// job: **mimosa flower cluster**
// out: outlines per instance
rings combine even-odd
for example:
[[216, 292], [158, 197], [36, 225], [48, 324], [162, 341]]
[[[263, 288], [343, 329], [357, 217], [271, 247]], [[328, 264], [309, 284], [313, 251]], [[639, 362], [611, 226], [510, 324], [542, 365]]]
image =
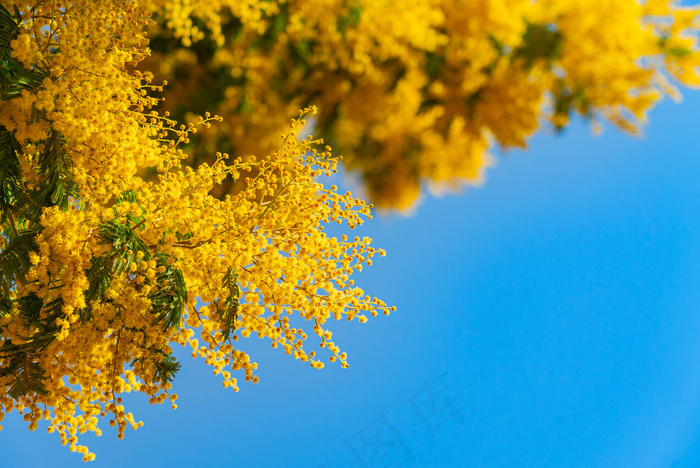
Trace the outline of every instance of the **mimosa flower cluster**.
[[[325, 359], [347, 367], [347, 355], [340, 351], [327, 327], [330, 319], [365, 320], [393, 309], [357, 288], [351, 276], [384, 252], [373, 247], [369, 238], [326, 235], [323, 226], [333, 222], [355, 228], [371, 217], [369, 204], [318, 182], [335, 171], [337, 162], [321, 139], [297, 135], [307, 118], [316, 114], [316, 107], [303, 108], [277, 137], [276, 149], [266, 156], [242, 158], [214, 151], [211, 162], [193, 168], [182, 165], [187, 155], [182, 149], [196, 133], [221, 124], [222, 117], [203, 112], [182, 126], [157, 109], [164, 83], [154, 84], [153, 75], [135, 68], [149, 53], [145, 31], [151, 26], [152, 4], [131, 1], [1, 1], [0, 32], [3, 66], [0, 108], [0, 200], [3, 249], [0, 258], [0, 419], [17, 410], [32, 430], [45, 426], [87, 462], [95, 457], [77, 438], [88, 430], [101, 435], [100, 421], [116, 427], [118, 436], [141, 425], [122, 403], [124, 392], [144, 393], [152, 403], [176, 402], [171, 384], [180, 366], [173, 354], [173, 345], [190, 347], [192, 356], [204, 358], [226, 386], [238, 391], [239, 377], [255, 383], [257, 363], [244, 351], [246, 337], [261, 338], [310, 366], [322, 369]], [[202, 39], [180, 9], [162, 7], [172, 28], [191, 40]], [[226, 177], [240, 182], [240, 191], [219, 199], [210, 194]], [[252, 22], [270, 13], [245, 2], [236, 3], [240, 17]], [[138, 174], [150, 168], [158, 176], [148, 182]], [[266, 118], [277, 121], [284, 115], [272, 112]], [[321, 351], [308, 350], [309, 342]]]
[[[372, 200], [382, 207], [406, 208], [414, 204], [424, 186], [450, 190], [482, 181], [492, 146], [521, 147], [540, 129], [563, 129], [575, 114], [591, 120], [596, 128], [606, 122], [633, 134], [639, 131], [650, 109], [666, 95], [678, 97], [674, 85], [699, 86], [698, 7], [684, 7], [674, 0], [385, 0], [220, 0], [205, 2], [162, 0], [149, 3], [159, 24], [150, 29], [154, 53], [146, 63], [158, 77], [178, 83], [166, 91], [168, 109], [182, 116], [195, 105], [217, 110], [227, 121], [192, 144], [204, 148], [223, 141], [241, 155], [264, 155], [275, 148], [279, 124], [267, 116], [284, 114], [312, 102], [321, 108], [316, 127], [345, 157], [346, 166], [360, 175]], [[220, 188], [232, 193], [241, 188], [231, 180]]]

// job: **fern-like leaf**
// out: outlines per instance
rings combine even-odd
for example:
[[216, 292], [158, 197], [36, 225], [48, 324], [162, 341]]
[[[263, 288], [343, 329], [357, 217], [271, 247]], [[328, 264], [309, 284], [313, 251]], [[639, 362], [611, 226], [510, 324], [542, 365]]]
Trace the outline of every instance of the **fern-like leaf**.
[[169, 264], [169, 258], [163, 254], [156, 255], [158, 267], [163, 267], [164, 271], [157, 274], [156, 279], [157, 288], [154, 293], [148, 295], [151, 302], [151, 311], [156, 317], [157, 322], [163, 322], [163, 329], [167, 330], [168, 328], [173, 327], [179, 328], [181, 321], [185, 305], [187, 303], [188, 297], [186, 286], [181, 270], [180, 270]]
[[0, 284], [6, 293], [9, 293], [16, 281], [25, 282], [25, 276], [31, 266], [29, 256], [31, 252], [38, 249], [35, 239], [38, 233], [36, 230], [28, 230], [21, 233], [7, 244], [0, 255]]
[[240, 295], [240, 290], [237, 281], [237, 275], [229, 266], [223, 278], [223, 287], [227, 289], [229, 293], [221, 308], [217, 302], [216, 306], [220, 317], [223, 337], [226, 341], [235, 330], [235, 323], [238, 318], [238, 314]]

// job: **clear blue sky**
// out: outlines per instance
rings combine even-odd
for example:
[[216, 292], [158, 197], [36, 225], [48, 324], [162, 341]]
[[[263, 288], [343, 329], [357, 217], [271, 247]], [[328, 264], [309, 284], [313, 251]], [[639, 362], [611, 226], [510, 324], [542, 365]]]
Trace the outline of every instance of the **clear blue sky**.
[[[361, 231], [389, 252], [357, 279], [368, 292], [399, 308], [391, 317], [377, 317], [366, 324], [339, 322], [334, 328], [338, 344], [349, 354], [349, 370], [332, 365], [316, 371], [253, 338], [243, 344], [260, 364], [259, 385], [242, 384], [239, 394], [223, 388], [208, 366], [183, 354], [183, 368], [174, 384], [180, 398], [176, 412], [166, 405], [151, 407], [137, 396], [126, 401], [145, 426], [120, 441], [108, 426], [100, 439], [86, 435], [82, 438], [98, 456], [92, 467], [159, 466], [312, 467], [661, 467], [688, 468], [700, 466], [700, 119], [700, 93], [686, 92], [684, 104], [665, 102], [653, 112], [644, 139], [634, 139], [609, 128], [597, 138], [579, 121], [562, 135], [539, 135], [526, 152], [514, 151], [498, 157], [498, 166], [489, 171], [485, 185], [456, 196], [424, 199], [413, 217], [377, 217]], [[61, 447], [58, 436], [46, 434], [44, 425], [31, 434], [15, 412], [4, 419], [0, 439], [0, 465], [5, 467], [80, 466], [80, 457]]]

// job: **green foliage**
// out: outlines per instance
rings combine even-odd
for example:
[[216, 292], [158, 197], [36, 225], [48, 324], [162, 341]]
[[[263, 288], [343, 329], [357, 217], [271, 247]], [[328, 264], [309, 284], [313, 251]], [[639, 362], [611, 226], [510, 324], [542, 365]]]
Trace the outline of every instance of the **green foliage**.
[[[90, 300], [101, 297], [110, 284], [112, 275], [131, 272], [132, 267], [142, 261], [148, 261], [155, 258], [159, 272], [156, 277], [156, 289], [148, 296], [152, 303], [151, 312], [158, 322], [162, 321], [164, 329], [172, 327], [179, 327], [183, 311], [188, 297], [185, 283], [181, 270], [173, 266], [170, 258], [161, 252], [152, 256], [149, 248], [142, 239], [138, 237], [137, 230], [143, 229], [144, 217], [128, 214], [121, 218], [116, 218], [108, 223], [101, 224], [100, 235], [105, 243], [112, 246], [106, 257], [101, 259], [92, 259], [88, 296]], [[118, 203], [125, 201], [136, 202], [134, 195], [125, 194], [119, 199]]]
[[345, 37], [346, 31], [349, 26], [354, 27], [359, 23], [361, 15], [361, 8], [357, 6], [353, 6], [347, 15], [339, 17], [336, 26], [338, 31]]
[[14, 14], [7, 10], [4, 6], [0, 5], [0, 62], [2, 62], [2, 67], [0, 67], [0, 99], [7, 100], [20, 96], [23, 90], [33, 91], [40, 86], [42, 81], [49, 73], [47, 68], [25, 69], [21, 62], [11, 56], [11, 49], [10, 45], [11, 41], [17, 37], [19, 30], [18, 24], [21, 20], [20, 12], [16, 6], [14, 8]]
[[[15, 352], [11, 354], [10, 363], [0, 370], [0, 377], [9, 375], [14, 376], [9, 389], [8, 395], [13, 398], [18, 398], [28, 393], [33, 392], [40, 394], [48, 394], [41, 381], [45, 378], [45, 373], [39, 364], [34, 361], [34, 356], [27, 353]], [[0, 356], [4, 361], [7, 357], [4, 352], [0, 349]]]
[[9, 395], [16, 398], [31, 392], [42, 394], [47, 393], [42, 382], [45, 377], [43, 369], [35, 360], [54, 340], [58, 328], [55, 322], [62, 314], [62, 299], [56, 299], [46, 304], [35, 293], [21, 298], [17, 301], [19, 312], [26, 321], [28, 330], [34, 330], [31, 335], [23, 337], [23, 343], [16, 344], [9, 340], [4, 341], [0, 350], [0, 359], [4, 364], [0, 371], [0, 377], [9, 375], [14, 377], [11, 383]]
[[[559, 80], [554, 88], [554, 93], [555, 103], [554, 110], [555, 114], [569, 116], [575, 109], [584, 119], [589, 119], [593, 117], [592, 107], [584, 89], [580, 88], [574, 90], [567, 87], [563, 82], [563, 80]], [[563, 131], [563, 126], [557, 126], [556, 131]]]
[[112, 277], [111, 272], [107, 266], [104, 258], [94, 258], [90, 258], [91, 266], [86, 275], [89, 283], [88, 289], [85, 293], [86, 308], [80, 311], [80, 318], [82, 322], [92, 319], [92, 303], [96, 301], [103, 301], [105, 293], [110, 286]]
[[[13, 305], [13, 301], [8, 293], [0, 295], [0, 319], [7, 314], [9, 314]], [[0, 327], [0, 332], [2, 332], [2, 327]]]
[[155, 380], [162, 384], [173, 381], [177, 373], [182, 368], [180, 364], [171, 352], [166, 353], [162, 350], [149, 348], [149, 352], [153, 352], [151, 358], [143, 358], [135, 359], [131, 364], [132, 368], [137, 369], [147, 364], [155, 370]]
[[[11, 208], [15, 202], [16, 194], [21, 193], [21, 169], [17, 154], [22, 151], [21, 146], [14, 137], [13, 134], [0, 125], [0, 222], [6, 222]], [[1, 86], [4, 81], [0, 81]]]
[[230, 291], [222, 307], [218, 302], [214, 304], [221, 319], [223, 340], [227, 340], [235, 330], [235, 322], [238, 318], [238, 314], [240, 295], [240, 290], [237, 281], [237, 274], [229, 267], [223, 278], [223, 287]]
[[62, 210], [66, 210], [75, 198], [80, 195], [72, 174], [70, 159], [65, 153], [63, 139], [59, 133], [52, 130], [43, 144], [43, 150], [37, 154], [39, 170], [40, 183], [33, 191], [24, 190], [24, 184], [20, 185], [21, 190], [18, 192], [14, 208], [19, 218], [38, 221], [44, 207], [58, 206]]
[[0, 255], [0, 284], [6, 294], [12, 290], [17, 281], [24, 283], [26, 274], [31, 266], [29, 256], [31, 252], [37, 250], [37, 246], [35, 241], [38, 231], [34, 230], [27, 230], [13, 238], [5, 247]]
[[682, 58], [693, 54], [693, 50], [691, 48], [683, 47], [669, 47], [668, 44], [669, 36], [666, 35], [661, 37], [659, 41], [659, 45], [662, 49], [666, 55], [677, 58]]
[[545, 60], [549, 66], [561, 55], [563, 44], [563, 35], [553, 25], [545, 25], [530, 23], [528, 22], [523, 38], [523, 42], [521, 46], [513, 50], [512, 57], [513, 60], [520, 59], [524, 60], [526, 68], [531, 68], [539, 60]]
[[445, 56], [441, 55], [432, 52], [428, 52], [427, 55], [426, 71], [431, 80], [437, 77], [445, 61]]
[[162, 383], [172, 382], [177, 372], [180, 370], [181, 366], [172, 353], [166, 354], [161, 351], [164, 356], [162, 360], [155, 362], [156, 379]]
[[155, 315], [158, 322], [162, 321], [164, 330], [173, 327], [179, 328], [181, 322], [183, 310], [188, 299], [186, 287], [184, 279], [181, 270], [172, 266], [169, 257], [161, 253], [156, 254], [157, 266], [165, 271], [157, 274], [156, 281], [157, 287], [155, 292], [149, 295], [152, 304], [151, 308], [151, 312]]
[[134, 262], [140, 258], [146, 261], [151, 260], [151, 255], [147, 245], [136, 235], [136, 230], [142, 227], [143, 218], [139, 219], [131, 214], [126, 217], [121, 219], [117, 218], [100, 226], [100, 236], [104, 239], [102, 243], [112, 245], [108, 255], [110, 270], [113, 274], [120, 274], [124, 272], [128, 272]]

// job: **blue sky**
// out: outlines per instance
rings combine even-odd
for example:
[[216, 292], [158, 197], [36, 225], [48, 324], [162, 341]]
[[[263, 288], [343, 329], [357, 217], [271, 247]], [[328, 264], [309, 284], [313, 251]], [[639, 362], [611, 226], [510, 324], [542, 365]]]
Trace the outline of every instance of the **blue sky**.
[[[167, 405], [151, 407], [136, 395], [126, 402], [145, 426], [120, 441], [108, 426], [100, 439], [85, 434], [82, 439], [98, 456], [92, 467], [154, 466], [320, 467], [700, 467], [700, 93], [685, 92], [684, 103], [663, 102], [653, 113], [644, 138], [635, 139], [609, 128], [596, 138], [585, 123], [577, 122], [561, 135], [543, 134], [533, 139], [527, 151], [501, 153], [484, 186], [441, 198], [425, 197], [413, 217], [377, 216], [360, 231], [389, 252], [356, 280], [368, 291], [399, 308], [391, 317], [377, 317], [366, 324], [339, 322], [333, 326], [335, 340], [349, 355], [349, 370], [333, 365], [316, 371], [253, 338], [242, 344], [259, 364], [260, 385], [243, 384], [239, 393], [224, 389], [209, 367], [181, 352], [183, 367], [175, 382], [179, 408], [173, 412]], [[15, 412], [4, 419], [0, 440], [3, 467], [71, 466], [83, 464], [42, 427], [32, 434]]]

